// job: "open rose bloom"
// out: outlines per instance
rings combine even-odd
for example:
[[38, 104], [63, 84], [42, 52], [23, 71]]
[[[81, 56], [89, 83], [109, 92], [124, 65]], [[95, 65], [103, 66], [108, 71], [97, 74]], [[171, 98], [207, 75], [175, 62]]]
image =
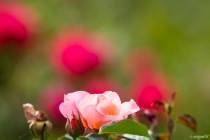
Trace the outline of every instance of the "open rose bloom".
[[128, 115], [136, 112], [140, 110], [140, 109], [133, 99], [128, 102], [121, 103], [121, 101], [117, 93], [109, 91], [107, 91], [102, 94], [90, 94], [84, 91], [78, 91], [76, 92], [70, 93], [64, 96], [64, 102], [61, 103], [59, 107], [60, 111], [64, 117], [68, 118], [69, 120], [73, 120], [74, 115], [81, 118], [84, 127], [97, 130], [103, 125], [110, 122], [114, 121], [118, 121], [127, 118]]

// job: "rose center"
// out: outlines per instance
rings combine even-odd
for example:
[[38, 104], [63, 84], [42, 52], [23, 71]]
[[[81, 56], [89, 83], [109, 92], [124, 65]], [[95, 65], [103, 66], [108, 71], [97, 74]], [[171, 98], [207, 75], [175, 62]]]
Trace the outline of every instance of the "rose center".
[[97, 102], [98, 105], [101, 101], [108, 99], [103, 95], [98, 95]]

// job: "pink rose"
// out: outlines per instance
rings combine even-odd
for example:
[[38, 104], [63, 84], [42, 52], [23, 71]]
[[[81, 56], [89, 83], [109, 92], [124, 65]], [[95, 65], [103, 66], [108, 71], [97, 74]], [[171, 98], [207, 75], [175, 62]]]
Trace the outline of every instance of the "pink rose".
[[64, 96], [64, 102], [61, 103], [59, 107], [60, 111], [64, 117], [69, 118], [71, 121], [73, 118], [73, 114], [80, 117], [82, 121], [84, 126], [91, 129], [98, 129], [104, 124], [114, 121], [118, 121], [127, 118], [128, 115], [136, 112], [140, 110], [140, 109], [133, 99], [128, 102], [121, 103], [121, 101], [117, 93], [109, 91], [107, 91], [102, 94], [90, 94], [84, 91], [78, 91], [76, 92], [70, 93]]

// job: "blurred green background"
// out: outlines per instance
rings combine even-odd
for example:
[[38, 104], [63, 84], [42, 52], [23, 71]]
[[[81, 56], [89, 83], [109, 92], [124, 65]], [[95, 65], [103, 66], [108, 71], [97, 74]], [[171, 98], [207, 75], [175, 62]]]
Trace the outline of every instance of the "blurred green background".
[[[5, 52], [1, 52], [0, 68], [1, 72], [0, 99], [0, 139], [5, 140], [13, 140], [22, 137], [21, 139], [28, 139], [28, 125], [23, 113], [22, 104], [28, 102], [34, 104], [36, 109], [40, 105], [35, 101], [41, 90], [50, 83], [60, 80], [58, 76], [50, 65], [45, 50], [50, 47], [47, 43], [50, 39], [61, 27], [66, 26], [76, 25], [84, 27], [93, 31], [102, 33], [110, 39], [116, 46], [121, 58], [119, 63], [123, 63], [123, 59], [131, 49], [145, 46], [155, 51], [158, 57], [158, 64], [162, 70], [173, 82], [177, 96], [177, 102], [174, 116], [184, 113], [192, 113], [197, 120], [199, 125], [197, 134], [201, 135], [210, 133], [210, 124], [208, 119], [210, 118], [210, 111], [207, 110], [210, 105], [210, 61], [210, 45], [210, 1], [206, 0], [198, 1], [199, 0], [183, 1], [184, 0], [170, 1], [165, 0], [157, 1], [129, 0], [43, 0], [25, 0], [25, 2], [31, 5], [36, 9], [39, 16], [41, 24], [40, 28], [41, 32], [37, 40], [33, 45], [32, 50], [17, 60]], [[195, 134], [185, 127], [178, 124], [173, 139], [190, 139], [190, 135]], [[54, 139], [62, 133], [54, 131], [49, 138]], [[118, 66], [112, 70], [112, 74], [122, 71]], [[117, 76], [120, 79], [124, 79], [122, 73]]]

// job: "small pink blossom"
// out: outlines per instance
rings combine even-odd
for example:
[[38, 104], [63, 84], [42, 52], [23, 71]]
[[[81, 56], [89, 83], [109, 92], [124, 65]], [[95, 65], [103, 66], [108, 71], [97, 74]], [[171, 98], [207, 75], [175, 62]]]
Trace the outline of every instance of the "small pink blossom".
[[128, 115], [136, 112], [140, 110], [140, 109], [133, 99], [132, 99], [128, 102], [121, 103], [121, 101], [117, 93], [111, 91], [107, 91], [102, 94], [91, 94], [87, 92], [83, 91], [78, 91], [76, 92], [70, 93], [64, 96], [64, 102], [61, 103], [59, 108], [62, 115], [70, 120], [74, 119], [73, 118], [73, 114], [77, 116], [80, 116], [82, 120], [84, 126], [91, 129], [98, 129], [104, 124], [109, 123], [107, 122], [118, 121], [127, 118]]

